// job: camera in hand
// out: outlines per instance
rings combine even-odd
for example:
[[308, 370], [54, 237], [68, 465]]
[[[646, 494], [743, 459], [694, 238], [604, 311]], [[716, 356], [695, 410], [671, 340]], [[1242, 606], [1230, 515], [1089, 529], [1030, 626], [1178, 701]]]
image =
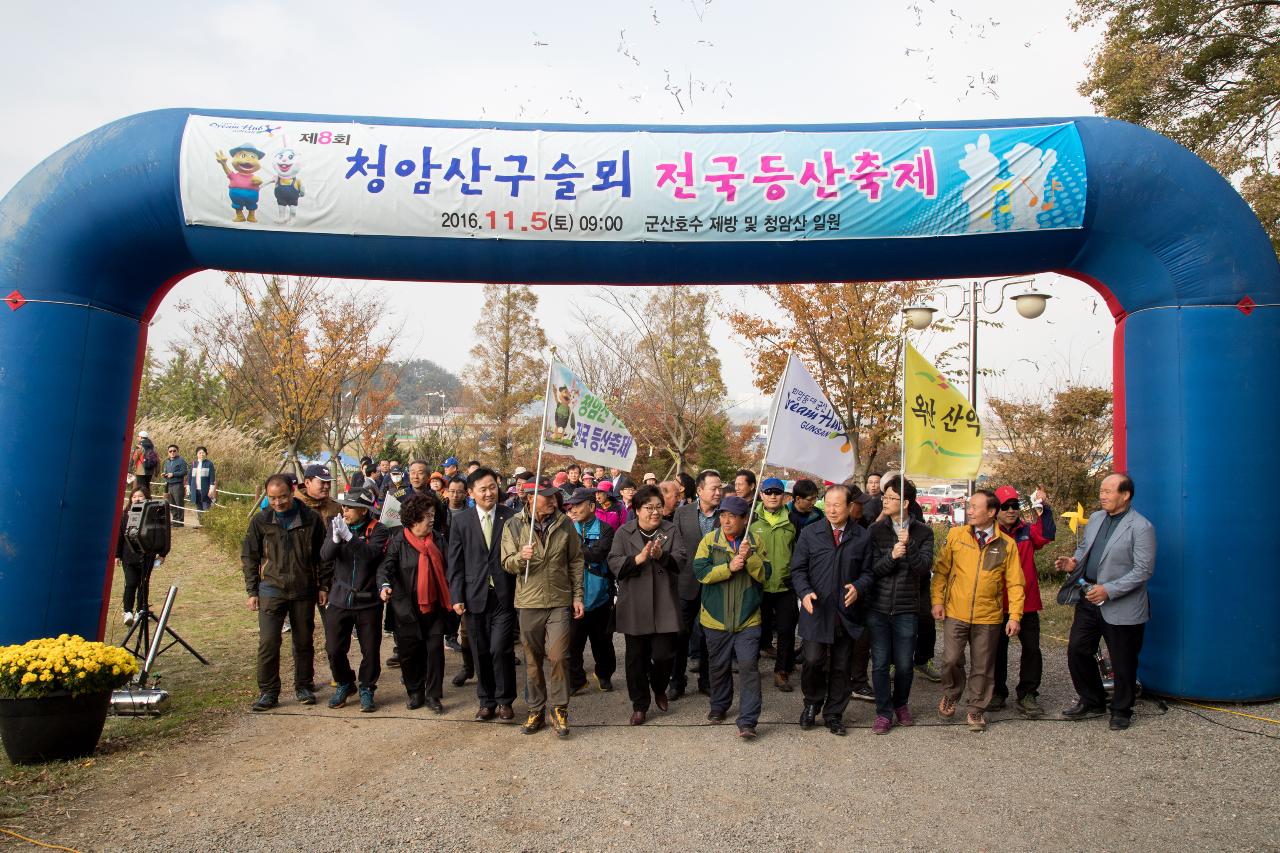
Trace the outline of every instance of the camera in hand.
[[171, 550], [171, 530], [166, 502], [161, 500], [148, 500], [137, 504], [131, 504], [127, 511], [125, 534], [126, 544], [136, 553], [157, 556], [166, 556]]

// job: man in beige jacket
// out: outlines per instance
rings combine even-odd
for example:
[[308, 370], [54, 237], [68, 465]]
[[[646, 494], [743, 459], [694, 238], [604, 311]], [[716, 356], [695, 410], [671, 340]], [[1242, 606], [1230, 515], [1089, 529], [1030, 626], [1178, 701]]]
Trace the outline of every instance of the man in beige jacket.
[[[545, 709], [550, 701], [553, 726], [559, 737], [568, 735], [567, 707], [569, 698], [568, 659], [571, 620], [583, 617], [584, 562], [579, 539], [570, 521], [558, 508], [555, 488], [534, 489], [531, 482], [526, 492], [526, 506], [523, 512], [507, 521], [503, 528], [501, 552], [503, 570], [516, 576], [515, 606], [518, 614], [521, 639], [525, 652], [526, 699], [529, 707], [529, 716], [521, 731], [532, 735], [546, 726]], [[543, 661], [550, 662], [550, 679], [544, 674]], [[533, 533], [530, 540], [531, 512]]]

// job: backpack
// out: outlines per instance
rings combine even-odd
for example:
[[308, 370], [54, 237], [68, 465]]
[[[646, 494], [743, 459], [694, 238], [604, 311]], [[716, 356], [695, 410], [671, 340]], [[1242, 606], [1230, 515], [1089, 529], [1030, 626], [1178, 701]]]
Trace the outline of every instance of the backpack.
[[149, 475], [154, 474], [159, 465], [160, 461], [159, 457], [153, 446], [145, 449], [143, 456], [143, 464], [144, 472]]

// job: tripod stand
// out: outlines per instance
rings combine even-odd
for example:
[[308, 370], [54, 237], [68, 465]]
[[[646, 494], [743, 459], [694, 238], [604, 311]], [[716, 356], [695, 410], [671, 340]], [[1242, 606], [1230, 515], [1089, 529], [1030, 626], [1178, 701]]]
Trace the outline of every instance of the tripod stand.
[[[144, 552], [144, 568], [138, 591], [138, 615], [121, 645], [132, 652], [139, 659], [148, 662], [143, 674], [144, 680], [155, 658], [175, 645], [181, 645], [203, 665], [210, 665], [209, 661], [167, 624], [173, 600], [176, 596], [176, 586], [171, 588], [162, 617], [158, 617], [152, 610], [149, 603], [149, 584], [157, 555]], [[163, 640], [165, 635], [171, 638], [169, 644], [155, 649]], [[154, 620], [156, 628], [153, 636], [151, 624]]]

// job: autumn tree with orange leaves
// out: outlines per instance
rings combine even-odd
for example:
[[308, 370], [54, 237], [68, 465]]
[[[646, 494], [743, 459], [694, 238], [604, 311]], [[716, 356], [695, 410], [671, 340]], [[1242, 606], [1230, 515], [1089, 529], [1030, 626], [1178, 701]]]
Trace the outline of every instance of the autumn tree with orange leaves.
[[[386, 312], [382, 299], [357, 290], [331, 290], [319, 279], [311, 277], [260, 276], [229, 272], [225, 279], [235, 295], [231, 309], [195, 312], [203, 327], [218, 330], [201, 341], [228, 392], [251, 408], [254, 420], [286, 451], [281, 467], [299, 467], [299, 452], [342, 441], [325, 441], [336, 399], [348, 394], [349, 408], [359, 411], [361, 397], [369, 398], [376, 386], [374, 380], [391, 350], [392, 332], [379, 336], [375, 330]], [[370, 423], [391, 402], [370, 400]], [[346, 445], [330, 449], [339, 454]]]
[[[746, 340], [758, 389], [773, 394], [789, 353], [798, 356], [838, 412], [853, 443], [858, 483], [862, 482], [878, 454], [896, 441], [900, 423], [900, 379], [902, 354], [899, 335], [899, 313], [902, 307], [924, 300], [936, 281], [892, 281], [797, 284], [761, 284], [752, 286], [767, 297], [771, 308], [764, 317], [741, 310], [729, 312], [728, 320], [735, 333]], [[939, 332], [949, 328], [935, 323]]]

